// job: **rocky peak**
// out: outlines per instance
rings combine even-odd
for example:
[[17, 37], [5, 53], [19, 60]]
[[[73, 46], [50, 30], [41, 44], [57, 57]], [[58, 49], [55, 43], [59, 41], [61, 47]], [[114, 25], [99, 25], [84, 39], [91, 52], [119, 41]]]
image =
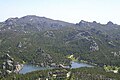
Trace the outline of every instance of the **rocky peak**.
[[13, 25], [15, 22], [16, 24], [16, 22], [18, 19], [18, 17], [14, 18], [8, 18], [5, 22], [6, 25], [9, 26]]
[[114, 25], [114, 23], [110, 21], [105, 25]]
[[18, 17], [14, 18], [9, 18], [4, 22], [14, 21], [18, 20]]
[[76, 25], [82, 26], [80, 27], [89, 26], [89, 22], [82, 20]]
[[78, 23], [81, 24], [87, 24], [89, 22], [82, 20]]
[[86, 21], [82, 20], [81, 19], [80, 23], [88, 23]]
[[28, 15], [23, 17], [22, 17], [18, 20], [21, 20], [27, 22], [31, 21], [34, 22], [41, 22], [47, 20], [49, 20], [49, 18], [41, 17], [34, 15]]
[[101, 24], [96, 22], [96, 21], [91, 22], [87, 22], [87, 21], [82, 20], [77, 24], [75, 24], [80, 26], [83, 27], [90, 27], [93, 28], [91, 27], [101, 26]]
[[114, 24], [114, 23], [110, 21], [105, 25], [107, 28], [107, 29], [111, 29], [114, 30], [112, 29], [116, 30], [120, 28], [120, 25]]
[[94, 21], [92, 22], [95, 24], [98, 22]]

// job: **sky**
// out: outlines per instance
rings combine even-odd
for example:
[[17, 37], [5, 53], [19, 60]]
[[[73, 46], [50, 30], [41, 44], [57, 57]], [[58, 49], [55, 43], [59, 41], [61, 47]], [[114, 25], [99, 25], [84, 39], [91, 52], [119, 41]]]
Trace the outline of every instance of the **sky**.
[[43, 17], [51, 18], [56, 20], [60, 20], [73, 23], [77, 23], [81, 21], [81, 20], [90, 21], [88, 22], [96, 21], [105, 24], [109, 21], [112, 21], [113, 23], [120, 24], [120, 0], [0, 0], [0, 22], [4, 21], [8, 18], [15, 17], [22, 17], [28, 15], [35, 15]]

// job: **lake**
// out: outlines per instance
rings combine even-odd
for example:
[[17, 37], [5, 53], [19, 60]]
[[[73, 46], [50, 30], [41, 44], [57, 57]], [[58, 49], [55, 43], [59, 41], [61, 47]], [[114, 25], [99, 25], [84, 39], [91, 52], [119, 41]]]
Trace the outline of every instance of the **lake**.
[[40, 70], [44, 70], [49, 69], [51, 68], [37, 66], [33, 65], [25, 64], [22, 69], [22, 71], [21, 69], [19, 73], [22, 74], [24, 74], [30, 72]]
[[[51, 68], [42, 67], [31, 65], [29, 65], [25, 64], [22, 69], [22, 70], [18, 73], [23, 74], [30, 72], [40, 70], [44, 70], [49, 69]], [[75, 68], [86, 67], [93, 67], [93, 66], [88, 64], [76, 62], [71, 62], [71, 68]]]
[[75, 68], [86, 67], [94, 67], [92, 65], [84, 63], [75, 62], [71, 62], [71, 68]]

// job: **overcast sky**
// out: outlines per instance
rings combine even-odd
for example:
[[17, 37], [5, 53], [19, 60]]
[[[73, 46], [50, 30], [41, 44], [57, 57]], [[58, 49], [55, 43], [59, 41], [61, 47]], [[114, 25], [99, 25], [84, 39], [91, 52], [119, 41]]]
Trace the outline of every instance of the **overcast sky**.
[[120, 24], [120, 0], [0, 0], [0, 21], [3, 21], [7, 19], [7, 18], [14, 17], [20, 17], [28, 15], [32, 15], [43, 16], [49, 18], [51, 18], [57, 20], [61, 20], [74, 23], [78, 23], [80, 20], [91, 21], [89, 22], [96, 21], [102, 23], [108, 23], [106, 22], [111, 21], [115, 23]]

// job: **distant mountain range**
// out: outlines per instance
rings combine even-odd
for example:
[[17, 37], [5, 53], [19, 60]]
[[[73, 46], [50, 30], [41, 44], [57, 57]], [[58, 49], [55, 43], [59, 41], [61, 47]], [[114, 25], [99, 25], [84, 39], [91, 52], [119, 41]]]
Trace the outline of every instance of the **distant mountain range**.
[[103, 31], [103, 29], [106, 30], [116, 29], [119, 28], [120, 25], [114, 24], [114, 23], [110, 21], [106, 24], [102, 24], [95, 22], [97, 21], [89, 22], [82, 20], [78, 23], [75, 24], [66, 22], [63, 21], [50, 19], [45, 17], [41, 17], [33, 15], [27, 15], [29, 16], [25, 16], [20, 18], [15, 17], [17, 18], [10, 18], [5, 21], [6, 22], [1, 22], [1, 24], [0, 24], [2, 28], [0, 29], [11, 29], [15, 30], [16, 28], [14, 27], [19, 27], [19, 29], [23, 30], [23, 29], [27, 31], [27, 30], [32, 29], [34, 32], [34, 30], [36, 31], [47, 30], [51, 30], [60, 28], [65, 27], [76, 27], [74, 28], [79, 27], [94, 28], [102, 29]]
[[32, 63], [43, 64], [41, 63], [48, 64], [43, 61], [47, 61], [52, 60], [51, 63], [53, 63], [62, 62], [67, 63], [66, 56], [69, 55], [73, 54], [76, 59], [88, 61], [90, 63], [94, 63], [99, 65], [102, 66], [106, 64], [111, 65], [120, 65], [120, 25], [114, 24], [114, 23], [110, 21], [106, 24], [102, 24], [95, 22], [97, 21], [89, 22], [82, 20], [78, 23], [75, 24], [57, 20], [49, 19], [50, 18], [41, 17], [33, 15], [29, 15], [19, 18], [10, 18], [5, 21], [0, 23], [0, 55], [8, 53], [14, 57], [18, 60], [23, 60], [27, 62]]
[[53, 20], [48, 18], [35, 16], [33, 15], [28, 15], [30, 16], [26, 16], [19, 18], [10, 18], [6, 20], [6, 21], [1, 24], [5, 25], [3, 26], [3, 30], [4, 28], [13, 29], [17, 29], [15, 28], [16, 26], [20, 28], [19, 29], [23, 30], [27, 30], [32, 29], [34, 31], [35, 30], [36, 31], [47, 30], [52, 29], [56, 29], [61, 28], [65, 26], [70, 26], [75, 25], [70, 23], [69, 23], [57, 20]]

